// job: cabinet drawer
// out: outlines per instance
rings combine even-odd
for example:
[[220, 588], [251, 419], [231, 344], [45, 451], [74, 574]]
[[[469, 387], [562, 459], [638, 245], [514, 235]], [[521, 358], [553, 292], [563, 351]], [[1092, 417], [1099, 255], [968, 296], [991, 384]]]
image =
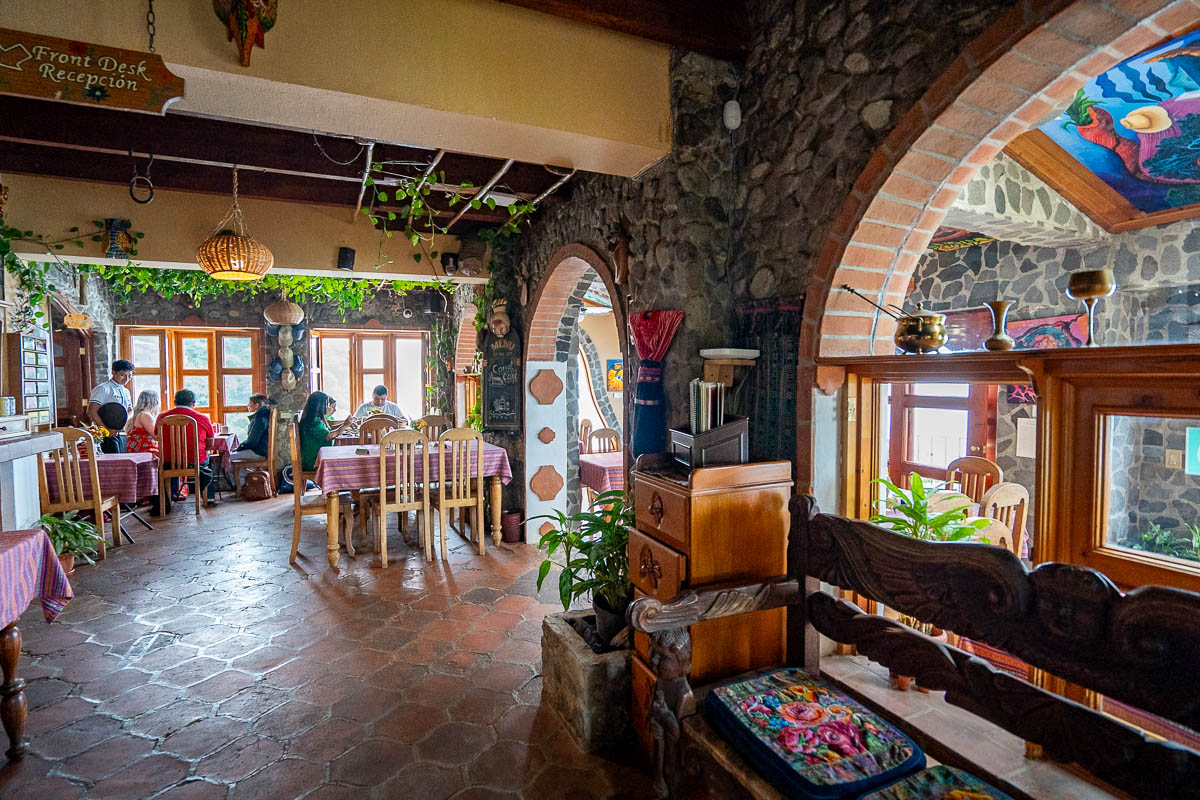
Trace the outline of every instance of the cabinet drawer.
[[0, 441], [21, 436], [29, 435], [32, 431], [29, 417], [23, 416], [14, 416], [0, 417]]
[[674, 597], [686, 581], [687, 560], [683, 555], [639, 530], [630, 530], [627, 548], [630, 576], [635, 587], [646, 594], [665, 602]]
[[689, 544], [690, 518], [688, 498], [649, 481], [643, 479], [636, 481], [634, 488], [635, 516], [637, 527], [643, 530], [655, 533], [659, 539], [686, 553]]

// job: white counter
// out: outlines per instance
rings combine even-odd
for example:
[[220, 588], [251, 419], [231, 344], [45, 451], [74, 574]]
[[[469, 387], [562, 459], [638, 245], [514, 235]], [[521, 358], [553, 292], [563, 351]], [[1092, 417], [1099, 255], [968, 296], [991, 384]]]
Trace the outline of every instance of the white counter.
[[63, 446], [63, 436], [55, 431], [26, 435], [0, 440], [0, 530], [21, 530], [33, 528], [41, 515], [39, 486], [37, 466], [37, 454]]

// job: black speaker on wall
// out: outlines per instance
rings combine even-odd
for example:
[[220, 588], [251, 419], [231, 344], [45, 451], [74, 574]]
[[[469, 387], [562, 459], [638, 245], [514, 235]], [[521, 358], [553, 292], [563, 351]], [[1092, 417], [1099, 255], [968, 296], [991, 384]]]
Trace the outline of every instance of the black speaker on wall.
[[351, 271], [354, 269], [355, 255], [355, 250], [348, 247], [338, 247], [337, 268], [343, 270]]

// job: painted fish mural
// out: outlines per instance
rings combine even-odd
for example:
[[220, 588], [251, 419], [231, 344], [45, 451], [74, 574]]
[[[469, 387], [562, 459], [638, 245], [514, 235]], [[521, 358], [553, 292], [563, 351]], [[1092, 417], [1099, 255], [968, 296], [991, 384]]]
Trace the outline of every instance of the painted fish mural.
[[1127, 60], [1087, 83], [1076, 95], [1064, 113], [1040, 129], [1137, 208], [1148, 213], [1200, 202], [1200, 30]]

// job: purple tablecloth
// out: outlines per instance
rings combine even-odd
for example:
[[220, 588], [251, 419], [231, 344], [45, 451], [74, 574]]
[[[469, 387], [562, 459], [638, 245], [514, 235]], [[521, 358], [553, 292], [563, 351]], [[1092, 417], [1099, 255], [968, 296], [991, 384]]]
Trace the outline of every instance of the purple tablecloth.
[[236, 450], [240, 443], [237, 435], [233, 433], [227, 434], [218, 434], [212, 439], [213, 444], [210, 450], [220, 456], [220, 468], [222, 472], [227, 474], [231, 473], [232, 467], [232, 452]]
[[26, 609], [34, 597], [40, 597], [46, 622], [52, 622], [73, 596], [72, 589], [47, 535], [42, 530], [0, 531], [0, 628], [6, 627], [17, 620]]
[[598, 492], [604, 492], [624, 489], [624, 452], [612, 452], [610, 453], [583, 454], [579, 455], [579, 476], [581, 484]]
[[[379, 477], [378, 445], [359, 446], [329, 446], [319, 450], [313, 481], [327, 494], [338, 491], [346, 491], [378, 487]], [[506, 484], [512, 480], [512, 474], [506, 450], [484, 442], [483, 463], [485, 477], [497, 476]], [[416, 481], [421, 482], [438, 480], [439, 469], [436, 449], [430, 451], [430, 477], [422, 474], [423, 466], [420, 458], [416, 462]], [[472, 477], [476, 475], [475, 466], [478, 460], [472, 446], [470, 461]], [[389, 472], [394, 470], [394, 458], [388, 461]], [[370, 452], [366, 455], [355, 453], [363, 447]]]
[[[150, 453], [118, 453], [95, 455], [102, 497], [116, 496], [121, 503], [136, 503], [142, 499], [158, 493], [158, 467], [156, 457]], [[46, 468], [47, 490], [52, 501], [58, 501], [58, 475], [52, 464], [47, 461]], [[85, 461], [82, 465], [82, 483], [85, 497], [91, 498], [91, 485], [90, 472]]]

